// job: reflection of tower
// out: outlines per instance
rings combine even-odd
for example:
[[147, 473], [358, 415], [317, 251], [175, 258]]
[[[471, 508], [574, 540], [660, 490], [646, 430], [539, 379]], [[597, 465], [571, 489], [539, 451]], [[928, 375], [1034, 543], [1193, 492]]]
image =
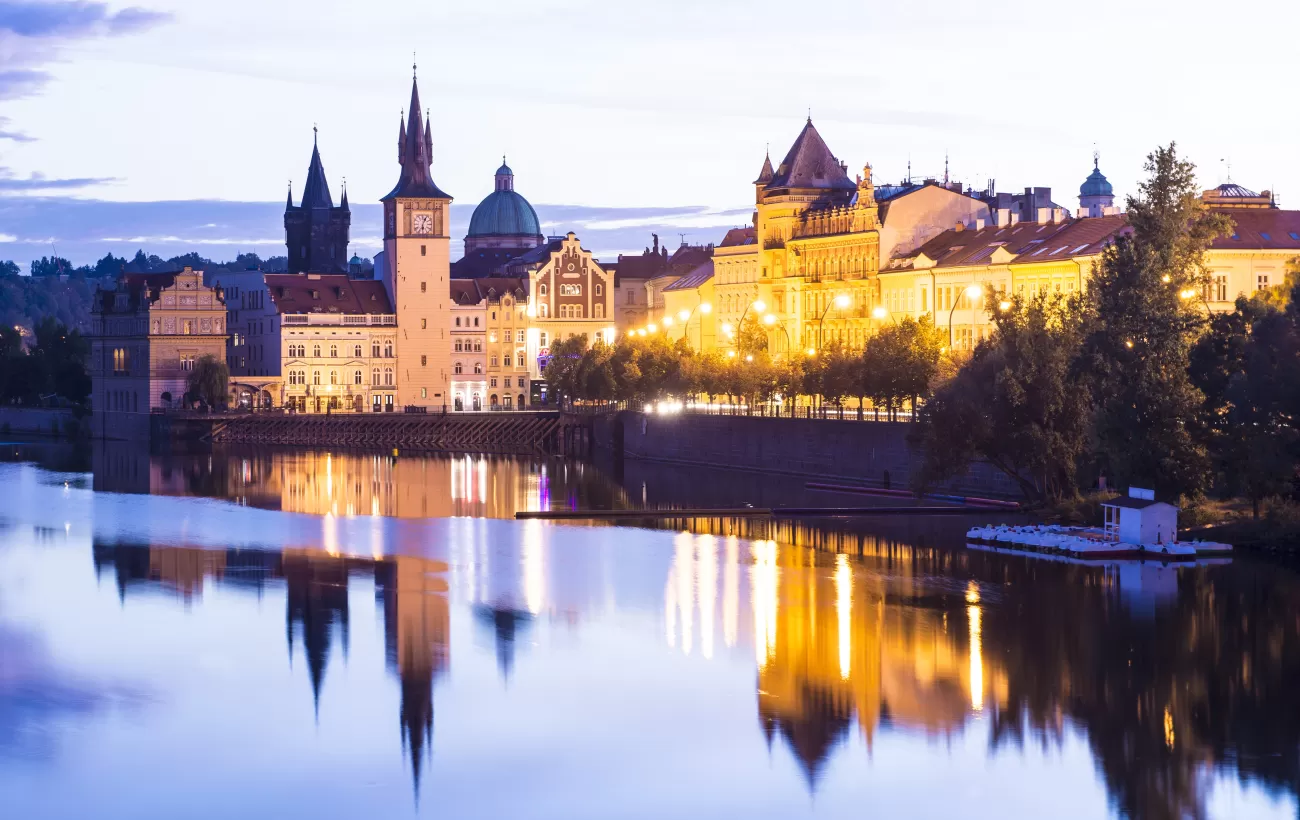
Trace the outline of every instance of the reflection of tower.
[[517, 640], [520, 632], [526, 629], [531, 623], [532, 617], [531, 613], [503, 607], [478, 605], [475, 609], [475, 616], [483, 623], [492, 628], [499, 670], [503, 679], [508, 681], [513, 666]]
[[286, 635], [292, 660], [295, 625], [300, 627], [316, 709], [319, 710], [319, 697], [332, 640], [333, 627], [336, 620], [341, 624], [343, 649], [347, 652], [349, 622], [347, 592], [347, 566], [344, 560], [317, 553], [286, 550], [283, 554], [283, 568], [287, 589]]
[[433, 716], [432, 685], [447, 667], [449, 659], [449, 617], [447, 564], [416, 557], [396, 556], [376, 563], [376, 583], [383, 601], [386, 645], [389, 666], [395, 670], [399, 678], [401, 691], [400, 722], [403, 746], [409, 742], [415, 791], [417, 799], [425, 744], [432, 744]]

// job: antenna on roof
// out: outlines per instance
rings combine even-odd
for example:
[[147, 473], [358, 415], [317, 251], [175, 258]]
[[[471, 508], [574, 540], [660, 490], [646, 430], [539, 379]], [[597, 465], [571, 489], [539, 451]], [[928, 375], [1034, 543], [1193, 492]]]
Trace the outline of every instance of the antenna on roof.
[[912, 178], [911, 163], [910, 154], [909, 155], [907, 165], [906, 183], [911, 185]]
[[686, 234], [684, 233], [679, 233], [680, 240], [682, 246], [685, 246], [685, 238]]
[[949, 183], [949, 158], [948, 153], [949, 152], [945, 151], [945, 165], [944, 182], [945, 188]]

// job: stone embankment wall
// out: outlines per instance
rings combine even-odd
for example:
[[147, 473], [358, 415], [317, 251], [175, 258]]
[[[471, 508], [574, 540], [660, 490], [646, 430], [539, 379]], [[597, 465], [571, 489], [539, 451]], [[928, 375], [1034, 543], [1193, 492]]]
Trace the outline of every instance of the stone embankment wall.
[[[597, 449], [628, 458], [721, 468], [783, 473], [817, 479], [907, 489], [923, 455], [909, 446], [907, 439], [911, 423], [793, 419], [702, 415], [664, 415], [625, 412], [596, 419], [592, 439]], [[1018, 497], [1018, 487], [999, 470], [979, 462], [940, 488], [962, 494], [996, 497]]]
[[50, 408], [0, 407], [0, 435], [35, 435], [59, 437], [74, 437], [81, 428], [81, 423], [70, 409]]

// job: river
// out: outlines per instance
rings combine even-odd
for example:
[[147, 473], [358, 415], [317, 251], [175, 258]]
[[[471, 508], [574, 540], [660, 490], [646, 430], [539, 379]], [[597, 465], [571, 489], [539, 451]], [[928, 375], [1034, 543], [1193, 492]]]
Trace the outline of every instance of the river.
[[960, 518], [688, 522], [687, 530], [512, 520], [515, 510], [842, 503], [787, 478], [627, 463], [616, 468], [567, 460], [237, 449], [154, 456], [120, 445], [81, 451], [50, 444], [0, 444], [0, 815], [17, 818], [517, 818], [810, 817], [1295, 818], [1300, 810], [1300, 575], [1247, 556], [1183, 566], [1115, 562], [1093, 565], [967, 549]]

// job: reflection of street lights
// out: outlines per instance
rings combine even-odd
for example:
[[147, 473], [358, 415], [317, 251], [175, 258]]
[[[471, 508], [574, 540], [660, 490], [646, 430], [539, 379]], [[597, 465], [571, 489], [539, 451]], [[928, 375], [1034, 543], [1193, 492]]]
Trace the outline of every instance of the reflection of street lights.
[[[974, 299], [978, 297], [981, 293], [980, 286], [973, 284], [965, 288], [964, 295], [971, 300], [972, 310], [972, 348], [973, 344], [975, 314]], [[949, 347], [955, 349], [953, 337], [953, 315], [960, 300], [956, 298], [950, 311], [949, 320], [950, 341]]]
[[845, 294], [839, 294], [827, 303], [826, 307], [819, 318], [818, 347], [824, 347], [824, 319], [832, 307], [843, 308], [847, 307], [851, 304], [851, 300], [849, 296]]

